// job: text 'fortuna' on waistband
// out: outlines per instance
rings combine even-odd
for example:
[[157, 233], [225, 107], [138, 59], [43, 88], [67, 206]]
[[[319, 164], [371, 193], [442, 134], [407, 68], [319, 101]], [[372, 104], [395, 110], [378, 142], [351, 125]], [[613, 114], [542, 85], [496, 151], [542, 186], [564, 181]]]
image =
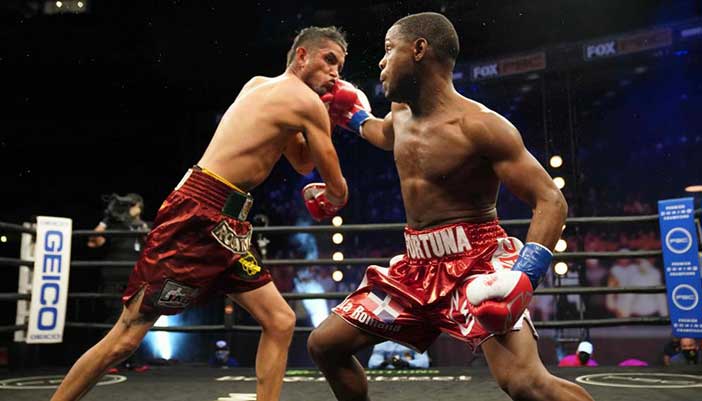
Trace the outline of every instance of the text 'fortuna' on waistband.
[[472, 247], [462, 226], [458, 225], [448, 227], [431, 232], [415, 234], [405, 233], [406, 247], [409, 257], [415, 259], [425, 259], [445, 256], [463, 253], [471, 250]]

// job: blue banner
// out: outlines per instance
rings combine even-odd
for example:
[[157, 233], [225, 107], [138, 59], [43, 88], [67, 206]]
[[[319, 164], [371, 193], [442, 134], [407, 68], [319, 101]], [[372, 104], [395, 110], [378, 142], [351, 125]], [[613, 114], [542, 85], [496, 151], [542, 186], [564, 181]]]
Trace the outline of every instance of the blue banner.
[[694, 219], [694, 205], [693, 198], [681, 198], [659, 201], [658, 204], [661, 239], [670, 317], [674, 337], [683, 337], [702, 338], [702, 304], [699, 299], [702, 292], [702, 277], [700, 273], [700, 260], [698, 252], [699, 245]]

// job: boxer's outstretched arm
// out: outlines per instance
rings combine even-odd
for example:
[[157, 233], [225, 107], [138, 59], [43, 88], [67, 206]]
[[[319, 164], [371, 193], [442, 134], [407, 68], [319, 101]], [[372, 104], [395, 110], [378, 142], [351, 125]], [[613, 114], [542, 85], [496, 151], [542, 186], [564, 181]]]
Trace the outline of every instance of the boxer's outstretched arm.
[[326, 109], [320, 99], [316, 98], [310, 101], [309, 107], [304, 107], [305, 113], [303, 127], [303, 131], [305, 135], [310, 152], [310, 156], [326, 185], [326, 195], [330, 202], [334, 204], [344, 204], [348, 196], [348, 190], [345, 178], [343, 177], [340, 166], [338, 156], [331, 140], [331, 130], [329, 117]]
[[567, 214], [567, 204], [561, 191], [557, 188], [552, 179], [542, 166], [527, 150], [517, 129], [505, 119], [495, 113], [486, 115], [485, 119], [477, 123], [473, 122], [464, 123], [473, 125], [479, 134], [475, 136], [481, 153], [491, 161], [493, 170], [499, 179], [513, 194], [526, 203], [532, 208], [533, 214], [526, 241], [539, 243], [552, 250], [560, 237]]
[[384, 150], [391, 151], [393, 150], [394, 140], [394, 134], [392, 122], [392, 111], [386, 115], [385, 119], [381, 119], [373, 117], [364, 122], [361, 128], [361, 136], [370, 143]]

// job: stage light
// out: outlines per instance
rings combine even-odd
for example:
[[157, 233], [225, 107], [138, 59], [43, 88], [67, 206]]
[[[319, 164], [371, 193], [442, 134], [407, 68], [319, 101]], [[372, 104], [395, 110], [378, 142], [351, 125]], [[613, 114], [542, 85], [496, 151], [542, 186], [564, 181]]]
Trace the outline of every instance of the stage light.
[[0, 242], [4, 243], [7, 242], [7, 236], [3, 235], [1, 236], [0, 237]]
[[562, 157], [558, 155], [555, 155], [550, 158], [550, 166], [554, 168], [558, 168], [562, 166], [563, 165], [563, 161]]
[[332, 220], [332, 225], [337, 227], [342, 225], [343, 223], [343, 218], [340, 216], [335, 216]]
[[56, 1], [56, 7], [61, 8], [63, 5], [64, 4], [60, 1]]
[[332, 237], [332, 242], [335, 244], [340, 244], [342, 243], [344, 239], [343, 234], [339, 233], [334, 233]]
[[335, 261], [340, 261], [344, 260], [344, 256], [342, 252], [338, 251], [333, 253], [332, 258]]
[[558, 252], [564, 252], [567, 248], [567, 242], [563, 239], [559, 239], [555, 247], [555, 250]]
[[79, 2], [78, 0], [77, 5], [79, 8], [83, 8], [84, 7], [84, 3], [80, 1]]
[[[153, 331], [153, 346], [155, 351], [160, 358], [167, 360], [171, 359], [173, 352], [170, 336], [168, 332], [162, 331]], [[169, 327], [169, 317], [166, 315], [161, 315], [154, 325], [156, 326]]]
[[563, 189], [565, 185], [565, 180], [561, 177], [555, 177], [553, 180], [558, 189]]
[[569, 268], [566, 262], [559, 262], [554, 265], [554, 269], [555, 273], [562, 276], [567, 274]]
[[341, 282], [343, 279], [344, 275], [342, 271], [341, 270], [337, 270], [332, 273], [332, 279], [336, 282]]

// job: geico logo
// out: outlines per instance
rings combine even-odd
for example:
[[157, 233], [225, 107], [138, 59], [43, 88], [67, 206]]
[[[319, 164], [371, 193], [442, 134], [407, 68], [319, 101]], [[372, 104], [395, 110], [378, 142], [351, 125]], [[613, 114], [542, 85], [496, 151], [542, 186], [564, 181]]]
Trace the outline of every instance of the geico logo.
[[479, 78], [496, 76], [499, 74], [497, 69], [498, 65], [496, 64], [488, 64], [490, 65], [475, 66], [472, 71], [473, 78]]
[[39, 330], [52, 330], [56, 327], [58, 311], [55, 305], [59, 303], [61, 287], [59, 286], [60, 277], [61, 267], [62, 256], [60, 253], [63, 248], [63, 232], [53, 230], [49, 230], [45, 233], [44, 240], [44, 255], [42, 261], [42, 267], [40, 279], [42, 283], [39, 292], [39, 301], [42, 306], [39, 310], [38, 315], [37, 326]]
[[586, 51], [586, 58], [601, 57], [616, 54], [615, 43], [617, 42], [613, 41], [592, 45], [587, 46]]

